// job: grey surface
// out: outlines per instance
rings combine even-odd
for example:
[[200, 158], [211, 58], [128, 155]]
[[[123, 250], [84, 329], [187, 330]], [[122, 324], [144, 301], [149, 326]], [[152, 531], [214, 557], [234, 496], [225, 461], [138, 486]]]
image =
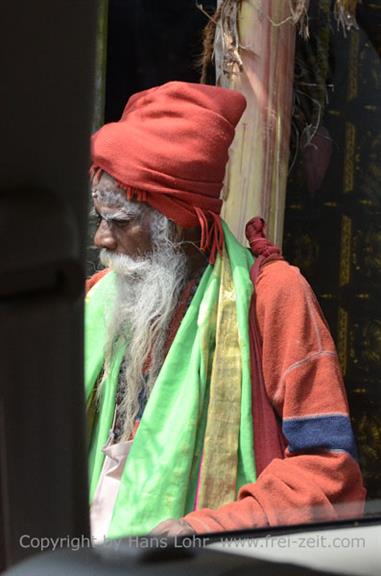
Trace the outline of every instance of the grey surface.
[[20, 0], [2, 3], [2, 31], [0, 37], [0, 128], [0, 238], [3, 256], [0, 274], [0, 490], [0, 570], [35, 551], [20, 546], [19, 539], [24, 533], [39, 537], [87, 534], [88, 523], [85, 435], [83, 400], [83, 319], [82, 296], [87, 210], [89, 147], [93, 94], [93, 61], [97, 2], [93, 0]]
[[271, 575], [282, 576], [312, 576], [317, 573], [306, 569], [289, 565], [281, 565], [239, 556], [232, 554], [222, 554], [216, 551], [199, 549], [194, 551], [190, 550], [172, 549], [144, 551], [135, 549], [129, 546], [122, 546], [117, 550], [109, 550], [105, 553], [100, 550], [96, 552], [82, 549], [77, 552], [63, 551], [48, 553], [22, 563], [7, 572], [7, 576], [67, 576], [67, 574], [75, 574], [79, 576], [121, 575], [152, 576], [169, 576], [186, 575], [231, 576], [235, 575], [244, 576], [255, 574], [263, 576]]

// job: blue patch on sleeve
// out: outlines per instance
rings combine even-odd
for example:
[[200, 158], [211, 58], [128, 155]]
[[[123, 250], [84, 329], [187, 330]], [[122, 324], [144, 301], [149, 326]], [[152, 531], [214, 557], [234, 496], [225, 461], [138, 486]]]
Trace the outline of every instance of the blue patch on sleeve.
[[291, 453], [325, 451], [333, 451], [337, 450], [344, 451], [350, 454], [353, 458], [357, 459], [357, 452], [350, 420], [348, 416], [342, 415], [317, 416], [296, 418], [284, 420], [282, 428], [284, 434], [288, 441], [288, 448]]

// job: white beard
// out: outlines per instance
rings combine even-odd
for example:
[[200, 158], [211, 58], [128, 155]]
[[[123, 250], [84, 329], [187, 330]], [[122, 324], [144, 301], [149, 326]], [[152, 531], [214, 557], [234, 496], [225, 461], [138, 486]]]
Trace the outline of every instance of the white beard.
[[[187, 276], [186, 257], [183, 252], [177, 249], [169, 239], [169, 232], [157, 241], [153, 252], [144, 258], [134, 259], [128, 256], [102, 250], [100, 257], [103, 264], [117, 273], [117, 292], [108, 321], [108, 336], [105, 352], [105, 366], [104, 375], [98, 391], [99, 393], [109, 370], [115, 342], [119, 338], [123, 338], [128, 342], [123, 365], [122, 380], [123, 399], [119, 410], [123, 420], [123, 430], [122, 439], [126, 440], [130, 437], [139, 409], [139, 397], [148, 398], [164, 360], [164, 348], [170, 323]], [[149, 355], [150, 365], [148, 374], [145, 379], [142, 374]]]

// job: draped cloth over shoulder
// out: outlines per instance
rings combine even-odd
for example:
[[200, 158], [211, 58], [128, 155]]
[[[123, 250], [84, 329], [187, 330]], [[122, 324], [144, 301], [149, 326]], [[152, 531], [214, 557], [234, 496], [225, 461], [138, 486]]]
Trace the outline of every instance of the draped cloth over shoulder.
[[256, 318], [256, 305], [255, 286], [262, 266], [276, 260], [282, 259], [280, 249], [274, 245], [266, 238], [264, 230], [265, 222], [261, 217], [254, 217], [246, 224], [246, 236], [252, 252], [256, 259], [250, 271], [250, 275], [254, 288], [250, 308], [249, 323], [252, 377], [252, 407], [254, 434], [254, 441], [257, 476], [266, 468], [274, 458], [283, 458], [286, 447], [286, 442], [281, 430], [281, 423], [274, 411], [266, 392], [262, 368], [262, 344]]
[[[236, 499], [240, 487], [256, 479], [251, 406], [250, 350], [247, 321], [252, 291], [250, 271], [253, 261], [250, 251], [239, 244], [224, 224], [224, 248], [222, 256], [218, 255], [215, 265], [207, 268], [171, 346], [146, 406], [124, 469], [109, 531], [108, 537], [143, 534], [151, 530], [161, 521], [170, 517], [178, 518], [193, 510], [208, 507], [215, 508]], [[105, 314], [114, 293], [114, 273], [108, 273], [88, 293], [85, 318], [86, 322], [85, 364], [86, 392], [89, 414], [93, 414], [94, 389], [104, 362]], [[115, 345], [115, 353], [109, 374], [103, 385], [103, 394], [90, 431], [89, 461], [90, 499], [95, 495], [104, 459], [102, 448], [106, 442], [113, 418], [119, 369], [124, 356], [123, 343]]]

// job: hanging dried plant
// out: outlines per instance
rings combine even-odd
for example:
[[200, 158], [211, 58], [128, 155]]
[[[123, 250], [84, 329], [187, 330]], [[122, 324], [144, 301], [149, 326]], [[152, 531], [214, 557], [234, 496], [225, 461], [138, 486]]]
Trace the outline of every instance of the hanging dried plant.
[[220, 77], [224, 75], [230, 78], [241, 71], [243, 67], [241, 57], [239, 53], [239, 46], [238, 15], [240, 6], [242, 0], [224, 0], [221, 5], [221, 10], [220, 17], [216, 24], [216, 30], [214, 44], [214, 55], [216, 67], [217, 84]]
[[295, 56], [294, 77], [292, 129], [291, 147], [292, 157], [291, 169], [296, 159], [298, 152], [311, 144], [319, 129], [320, 123], [328, 100], [330, 83], [331, 29], [331, 20], [329, 6], [331, 0], [319, 0], [311, 9], [313, 17], [311, 21], [313, 25], [310, 31], [312, 35], [307, 43], [302, 39], [297, 39]]
[[343, 29], [344, 35], [353, 28], [358, 29], [356, 18], [356, 10], [360, 0], [336, 0], [334, 10], [338, 25]]
[[196, 2], [196, 6], [208, 17], [209, 21], [204, 30], [203, 37], [203, 52], [201, 60], [201, 83], [205, 83], [207, 79], [208, 68], [213, 59], [215, 60], [217, 84], [219, 77], [223, 74], [229, 77], [242, 71], [242, 62], [239, 51], [238, 14], [242, 0], [222, 0], [219, 5], [215, 13], [211, 16], [207, 14], [202, 5]]
[[308, 21], [308, 11], [310, 0], [288, 0], [289, 4], [290, 15], [286, 18], [280, 22], [276, 22], [270, 19], [272, 25], [277, 27], [285, 24], [288, 22], [292, 22], [299, 30], [299, 34], [305, 39], [309, 38]]

